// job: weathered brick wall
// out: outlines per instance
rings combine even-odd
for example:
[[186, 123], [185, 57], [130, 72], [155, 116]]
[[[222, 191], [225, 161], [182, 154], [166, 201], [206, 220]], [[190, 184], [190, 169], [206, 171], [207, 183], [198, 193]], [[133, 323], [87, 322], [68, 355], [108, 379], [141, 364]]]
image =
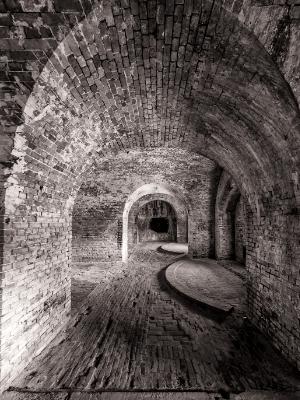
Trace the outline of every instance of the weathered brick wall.
[[70, 208], [65, 204], [69, 194], [64, 193], [53, 195], [54, 186], [39, 182], [31, 171], [19, 172], [8, 176], [5, 183], [6, 189], [4, 216], [4, 229], [2, 237], [4, 242], [1, 281], [1, 311], [2, 315], [1, 324], [1, 387], [6, 386], [12, 377], [22, 370], [29, 361], [50, 342], [67, 321], [70, 311], [70, 269], [71, 219]]
[[[200, 257], [215, 257], [215, 205], [218, 183], [220, 177], [221, 171], [220, 169], [215, 169], [210, 171], [210, 173], [203, 177], [198, 182], [194, 180], [194, 188], [192, 185], [193, 193], [193, 202], [194, 206], [189, 215], [189, 225], [188, 229], [189, 241], [189, 255], [195, 258]], [[205, 190], [204, 194], [200, 193], [201, 190]]]
[[300, 219], [295, 209], [287, 207], [288, 202], [279, 200], [280, 207], [275, 207], [268, 203], [253, 214], [249, 205], [244, 198], [240, 197], [234, 208], [231, 196], [233, 192], [231, 178], [223, 173], [219, 186], [222, 196], [217, 195], [217, 208], [221, 213], [217, 212], [217, 226], [216, 235], [219, 247], [217, 254], [221, 258], [229, 258], [234, 255], [232, 244], [235, 248], [235, 257], [239, 262], [244, 262], [244, 245], [246, 249], [246, 267], [249, 271], [248, 294], [249, 317], [270, 339], [275, 346], [290, 360], [299, 368], [300, 364], [299, 343], [300, 339], [298, 322], [300, 316], [299, 307], [300, 303], [299, 296], [299, 263], [300, 259], [299, 240]]
[[234, 223], [234, 214], [230, 212], [226, 212], [221, 214], [216, 222], [217, 223], [218, 235], [219, 241], [218, 239], [217, 258], [220, 259], [233, 259], [235, 258]]
[[218, 184], [215, 207], [215, 224], [216, 246], [216, 257], [219, 259], [235, 259], [235, 223], [236, 207], [240, 194], [231, 176], [225, 171], [223, 171]]
[[219, 259], [235, 259], [244, 264], [247, 242], [247, 235], [246, 231], [247, 223], [246, 212], [247, 202], [240, 194], [239, 190], [232, 178], [227, 172], [223, 171], [218, 184], [218, 189], [216, 197], [215, 215], [216, 249], [216, 257]]
[[[43, 151], [53, 154], [53, 142], [62, 156], [57, 167], [63, 170], [77, 169], [84, 162], [108, 149], [121, 149], [125, 147], [162, 145], [168, 142], [175, 143], [189, 142], [191, 147], [221, 162], [224, 167], [242, 180], [247, 191], [271, 190], [275, 182], [281, 191], [280, 177], [285, 175], [287, 170], [297, 172], [297, 158], [294, 151], [298, 142], [299, 110], [288, 86], [268, 53], [244, 27], [243, 23], [260, 37], [262, 43], [272, 43], [271, 49], [288, 41], [292, 51], [284, 52], [293, 82], [296, 76], [289, 60], [297, 58], [297, 7], [285, 5], [255, 4], [236, 0], [213, 5], [210, 1], [196, 2], [185, 1], [166, 5], [153, 2], [133, 1], [120, 4], [116, 2], [100, 2], [87, 19], [74, 28], [74, 10], [78, 19], [84, 18], [91, 9], [93, 2], [55, 3], [6, 6], [2, 8], [12, 13], [2, 15], [4, 40], [3, 71], [2, 77], [7, 84], [5, 100], [2, 105], [10, 111], [2, 114], [9, 123], [22, 118], [22, 108], [39, 73], [58, 44], [62, 40], [46, 67], [45, 79], [54, 93], [58, 93], [64, 105], [74, 102], [81, 106], [70, 115], [65, 114], [65, 122], [55, 120], [48, 124], [49, 112], [41, 113], [33, 131], [27, 133], [33, 146], [41, 147], [40, 137], [45, 136], [48, 140], [43, 141]], [[272, 25], [278, 23], [278, 33], [281, 25], [282, 12], [292, 16], [284, 19], [286, 29], [293, 26], [293, 34], [285, 40], [281, 41], [281, 35], [272, 34]], [[287, 177], [284, 192], [298, 186]], [[72, 125], [77, 116], [81, 122], [79, 129], [74, 135]], [[45, 82], [41, 81], [35, 86], [36, 90], [45, 93]], [[15, 32], [20, 32], [24, 41], [15, 40]], [[25, 15], [32, 7], [37, 13]], [[16, 8], [25, 12], [15, 16]], [[100, 128], [88, 130], [87, 125]], [[24, 82], [20, 87], [12, 82]], [[260, 20], [258, 30], [254, 21]], [[71, 156], [78, 147], [81, 151]], [[6, 131], [13, 132], [15, 125]], [[261, 178], [253, 181], [254, 175]], [[210, 36], [208, 32], [219, 32]], [[62, 87], [66, 90], [61, 97]], [[37, 37], [30, 37], [34, 31]], [[101, 132], [101, 140], [96, 132]], [[20, 63], [16, 64], [18, 55]]]
[[114, 259], [120, 259], [121, 255], [120, 247], [123, 210], [129, 195], [145, 184], [154, 182], [168, 184], [184, 195], [191, 206], [191, 213], [189, 229], [189, 244], [197, 255], [210, 256], [214, 253], [214, 198], [219, 174], [219, 170], [215, 163], [202, 156], [193, 155], [183, 150], [170, 148], [166, 149], [161, 148], [145, 151], [132, 151], [120, 154], [116, 157], [109, 157], [99, 162], [93, 173], [86, 179], [79, 192], [74, 206], [73, 219], [73, 257], [74, 261], [93, 260], [98, 260], [110, 262]]
[[299, 216], [292, 213], [283, 213], [282, 209], [265, 209], [266, 215], [260, 218], [255, 217], [251, 213], [248, 217], [247, 266], [249, 273], [249, 313], [253, 321], [270, 339], [275, 346], [291, 361], [300, 368], [300, 333], [299, 329], [300, 309], [300, 303], [299, 294], [300, 290], [299, 271], [300, 253], [299, 248], [300, 220]]
[[[105, 261], [109, 262], [115, 259], [120, 250], [120, 237], [122, 234], [122, 203], [113, 195], [108, 194], [94, 195], [89, 191], [88, 182], [86, 182], [78, 195], [73, 214], [73, 238], [72, 253], [74, 261]], [[97, 190], [101, 191], [101, 187], [99, 184]]]
[[236, 206], [235, 213], [235, 225], [234, 229], [235, 239], [234, 237], [235, 243], [235, 259], [243, 264], [245, 261], [246, 250], [247, 240], [246, 233], [247, 225], [245, 207], [244, 200], [241, 196]]
[[226, 0], [224, 7], [236, 14], [238, 18], [247, 28], [253, 32], [274, 60], [289, 83], [300, 105], [300, 93], [299, 76], [296, 71], [299, 71], [300, 65], [300, 32], [299, 28], [300, 12], [300, 5], [298, 0], [294, 0], [289, 2], [277, 1], [268, 1], [254, 0], [250, 2], [246, 0], [238, 1], [240, 0]]

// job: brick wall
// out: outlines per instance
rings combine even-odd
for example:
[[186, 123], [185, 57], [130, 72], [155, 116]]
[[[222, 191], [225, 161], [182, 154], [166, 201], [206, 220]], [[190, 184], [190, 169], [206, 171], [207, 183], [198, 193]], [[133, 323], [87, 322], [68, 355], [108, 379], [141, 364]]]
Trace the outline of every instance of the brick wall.
[[218, 252], [218, 259], [235, 259], [235, 243], [234, 220], [234, 214], [230, 212], [226, 212], [219, 216], [217, 222], [218, 228], [217, 226], [218, 232], [219, 241]]
[[300, 301], [299, 296], [300, 289], [299, 272], [300, 250], [299, 243], [300, 216], [292, 213], [283, 213], [281, 209], [268, 208], [265, 210], [265, 215], [259, 218], [250, 214], [248, 218], [247, 267], [249, 274], [249, 296], [248, 303], [250, 316], [253, 321], [270, 339], [275, 346], [291, 361], [300, 368], [300, 341], [299, 318]]
[[222, 173], [218, 188], [216, 210], [216, 224], [217, 254], [219, 258], [236, 258], [239, 262], [244, 262], [244, 246], [246, 250], [246, 267], [249, 273], [248, 278], [248, 297], [249, 317], [269, 338], [276, 347], [291, 361], [299, 368], [300, 364], [299, 343], [300, 339], [299, 330], [299, 263], [300, 259], [299, 244], [299, 217], [296, 210], [287, 206], [288, 200], [277, 200], [280, 205], [275, 206], [267, 202], [253, 212], [245, 199], [234, 195], [235, 191], [232, 179], [228, 174]]
[[247, 225], [245, 207], [244, 200], [241, 196], [236, 206], [234, 218], [235, 220], [234, 235], [235, 233], [234, 243], [235, 247], [234, 251], [235, 259], [241, 263], [245, 263], [246, 249], [247, 242], [246, 231]]
[[223, 171], [218, 184], [218, 189], [216, 197], [215, 212], [216, 256], [219, 259], [236, 259], [236, 249], [240, 252], [241, 233], [244, 228], [244, 221], [241, 214], [240, 205], [240, 193], [235, 183], [232, 178], [227, 172]]
[[70, 208], [66, 205], [67, 193], [53, 195], [53, 187], [45, 183], [39, 182], [31, 172], [27, 171], [8, 175], [5, 184], [6, 188], [5, 205], [2, 236], [4, 242], [1, 280], [1, 387], [6, 386], [15, 375], [23, 369], [26, 364], [50, 342], [67, 321], [70, 314], [70, 265], [71, 219]]
[[[79, 193], [74, 208], [72, 230], [73, 234], [72, 249], [73, 261], [96, 261], [109, 262], [116, 259], [116, 254], [120, 253], [118, 237], [122, 234], [122, 202], [107, 193], [107, 198], [103, 195], [93, 197], [89, 190], [86, 183]], [[86, 200], [89, 196], [89, 201]]]

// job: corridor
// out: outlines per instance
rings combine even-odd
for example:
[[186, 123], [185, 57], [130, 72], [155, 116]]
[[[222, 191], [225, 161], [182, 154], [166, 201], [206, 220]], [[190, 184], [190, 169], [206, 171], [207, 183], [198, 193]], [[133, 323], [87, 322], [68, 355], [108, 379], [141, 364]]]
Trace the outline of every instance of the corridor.
[[[88, 290], [92, 290], [72, 318], [66, 332], [61, 334], [50, 346], [27, 367], [22, 375], [13, 382], [11, 396], [19, 391], [40, 392], [74, 391], [129, 390], [174, 390], [187, 391], [194, 390], [217, 394], [221, 393], [226, 399], [231, 394], [255, 390], [293, 391], [300, 388], [299, 376], [252, 326], [244, 316], [245, 299], [240, 298], [240, 306], [230, 313], [219, 313], [210, 308], [183, 297], [177, 292], [170, 288], [165, 279], [165, 267], [183, 255], [161, 250], [158, 243], [139, 245], [132, 255], [127, 267], [119, 270], [118, 274], [107, 276], [105, 271], [98, 271], [98, 284], [94, 289], [85, 285], [83, 290], [86, 295]], [[87, 279], [83, 271], [81, 275], [82, 282]], [[30, 399], [34, 397], [18, 397], [18, 399]], [[244, 285], [245, 281], [241, 279], [239, 284]], [[80, 285], [77, 284], [77, 299]], [[80, 400], [88, 397], [73, 397]], [[93, 274], [97, 273], [94, 266]]]

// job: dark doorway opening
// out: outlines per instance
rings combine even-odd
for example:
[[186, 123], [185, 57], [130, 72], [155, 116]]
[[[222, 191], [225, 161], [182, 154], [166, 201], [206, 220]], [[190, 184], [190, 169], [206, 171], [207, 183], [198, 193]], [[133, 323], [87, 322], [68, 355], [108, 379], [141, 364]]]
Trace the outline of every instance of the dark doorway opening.
[[168, 202], [161, 200], [153, 200], [143, 205], [139, 210], [136, 218], [137, 234], [137, 242], [156, 241], [160, 241], [177, 242], [177, 220], [175, 212], [172, 206]]
[[243, 246], [243, 261], [246, 262], [246, 246]]
[[149, 227], [152, 230], [158, 233], [168, 233], [169, 229], [169, 222], [168, 218], [162, 217], [156, 217], [158, 218], [153, 218], [150, 220]]

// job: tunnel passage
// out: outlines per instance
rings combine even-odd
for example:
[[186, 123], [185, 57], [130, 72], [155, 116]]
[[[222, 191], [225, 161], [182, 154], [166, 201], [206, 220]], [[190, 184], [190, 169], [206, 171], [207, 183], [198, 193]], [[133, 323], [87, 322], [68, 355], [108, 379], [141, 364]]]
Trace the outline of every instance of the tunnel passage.
[[[1, 48], [1, 109], [2, 113], [1, 184], [3, 239], [1, 244], [3, 259], [1, 275], [1, 384], [5, 385], [40, 349], [42, 336], [44, 347], [63, 326], [63, 321], [68, 317], [70, 300], [71, 214], [76, 194], [90, 167], [109, 152], [115, 154], [128, 149], [177, 146], [209, 157], [230, 173], [249, 202], [255, 217], [247, 250], [246, 265], [252, 276], [249, 282], [249, 313], [251, 320], [266, 332], [276, 347], [300, 368], [299, 303], [299, 125], [298, 89], [299, 53], [299, 6], [257, 1], [168, 1], [164, 2], [124, 1], [11, 1], [1, 2], [1, 34], [5, 36]], [[189, 226], [189, 240], [194, 254], [203, 256], [205, 240], [199, 243], [198, 228], [203, 229], [203, 221], [193, 221]], [[119, 219], [108, 232], [121, 231]], [[107, 236], [115, 246], [116, 236]], [[282, 40], [281, 31], [288, 32], [286, 39]], [[287, 29], [279, 29], [282, 20]], [[137, 182], [132, 191], [145, 182]], [[102, 248], [96, 240], [94, 249]], [[191, 182], [189, 191], [198, 183]], [[26, 296], [31, 287], [31, 297]]]
[[[138, 242], [138, 223], [139, 225], [138, 219], [139, 211], [149, 203], [158, 202], [156, 205], [166, 203], [173, 209], [176, 216], [176, 238], [179, 243], [186, 243], [190, 240], [189, 231], [188, 210], [191, 210], [191, 205], [183, 195], [179, 194], [174, 183], [173, 186], [160, 183], [152, 183], [143, 185], [129, 196], [124, 207], [123, 216], [122, 254], [122, 260], [126, 263], [129, 256]], [[148, 212], [151, 216], [148, 223], [150, 223], [154, 213], [158, 212], [158, 210], [154, 211]], [[151, 230], [153, 237], [158, 237], [158, 232], [155, 233]], [[168, 218], [168, 230], [170, 226], [170, 222]], [[162, 238], [167, 233], [161, 233]], [[167, 210], [160, 212], [167, 214]], [[157, 222], [152, 221], [152, 224], [156, 224]], [[171, 215], [171, 210], [169, 209], [170, 217]]]
[[235, 260], [245, 265], [247, 249], [247, 231], [248, 219], [247, 214], [248, 206], [235, 183], [230, 175], [223, 171], [219, 181], [216, 198], [215, 211], [215, 228], [216, 250], [216, 258], [225, 260], [228, 259]]
[[172, 206], [168, 203], [164, 201], [160, 200], [155, 200], [148, 203], [141, 207], [139, 211], [136, 219], [137, 227], [137, 238], [138, 242], [149, 241], [169, 241], [173, 242], [177, 241], [177, 220], [175, 212]]

